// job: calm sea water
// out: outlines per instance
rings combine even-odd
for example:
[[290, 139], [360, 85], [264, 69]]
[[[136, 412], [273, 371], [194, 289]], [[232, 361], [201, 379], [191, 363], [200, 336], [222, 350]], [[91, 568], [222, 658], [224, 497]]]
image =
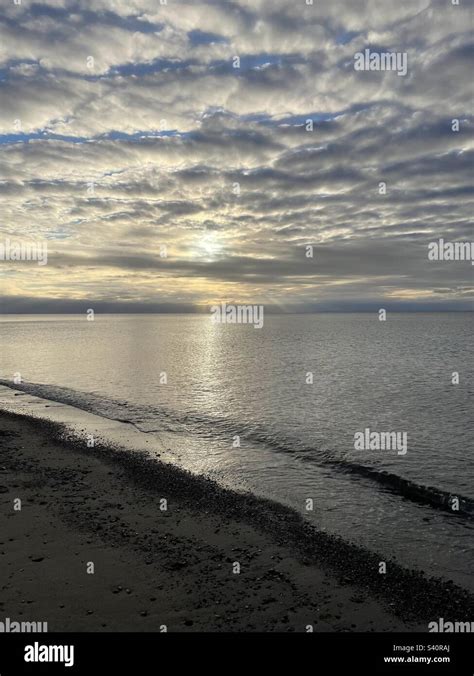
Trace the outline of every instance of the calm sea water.
[[[266, 316], [262, 330], [246, 325], [218, 325], [201, 315], [103, 315], [90, 322], [83, 316], [4, 317], [0, 324], [0, 376], [6, 384], [20, 371], [28, 392], [105, 416], [134, 423], [146, 439], [155, 438], [177, 463], [195, 472], [208, 474], [225, 485], [246, 490], [292, 505], [316, 525], [409, 566], [450, 578], [472, 589], [474, 494], [473, 421], [473, 314], [392, 314], [382, 323], [375, 314]], [[354, 450], [354, 433], [364, 430], [407, 433], [408, 446], [405, 456], [394, 450]], [[460, 511], [448, 509], [454, 497], [460, 499]], [[459, 372], [459, 384], [452, 384], [452, 372]], [[307, 511], [308, 499], [313, 499], [313, 511]]]

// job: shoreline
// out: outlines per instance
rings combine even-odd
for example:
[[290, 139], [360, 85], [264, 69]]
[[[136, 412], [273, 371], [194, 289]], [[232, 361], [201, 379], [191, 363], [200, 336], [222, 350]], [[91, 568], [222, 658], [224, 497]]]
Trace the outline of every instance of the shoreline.
[[[474, 615], [474, 596], [452, 582], [427, 577], [387, 559], [387, 574], [379, 573], [380, 556], [317, 529], [291, 508], [256, 496], [231, 491], [206, 478], [136, 452], [101, 445], [91, 448], [69, 436], [64, 425], [3, 411], [0, 415], [0, 501], [6, 517], [6, 535], [2, 534], [0, 549], [4, 583], [0, 616], [16, 620], [47, 621], [51, 631], [160, 631], [163, 626], [169, 631], [307, 631], [308, 624], [315, 631], [428, 631], [428, 623], [443, 617], [453, 621], [470, 621]], [[14, 512], [11, 500], [22, 499], [22, 511]], [[93, 561], [95, 572], [88, 575], [85, 566]]]

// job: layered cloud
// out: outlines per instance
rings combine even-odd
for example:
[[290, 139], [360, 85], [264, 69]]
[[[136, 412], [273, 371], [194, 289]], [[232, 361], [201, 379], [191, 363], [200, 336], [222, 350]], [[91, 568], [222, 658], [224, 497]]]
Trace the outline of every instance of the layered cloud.
[[[307, 4], [303, 1], [184, 2], [175, 0], [92, 1], [56, 0], [4, 5], [0, 25], [0, 183], [2, 238], [48, 241], [48, 266], [34, 266], [31, 261], [1, 261], [6, 309], [76, 308], [96, 302], [108, 308], [201, 308], [217, 300], [262, 302], [282, 309], [376, 307], [381, 305], [466, 309], [473, 306], [474, 268], [469, 261], [428, 261], [428, 243], [434, 240], [471, 240], [473, 137], [469, 67], [473, 65], [468, 2], [456, 6], [446, 1], [361, 1]], [[355, 71], [354, 55], [368, 48], [375, 52], [406, 52], [408, 64], [406, 77], [391, 71]]]

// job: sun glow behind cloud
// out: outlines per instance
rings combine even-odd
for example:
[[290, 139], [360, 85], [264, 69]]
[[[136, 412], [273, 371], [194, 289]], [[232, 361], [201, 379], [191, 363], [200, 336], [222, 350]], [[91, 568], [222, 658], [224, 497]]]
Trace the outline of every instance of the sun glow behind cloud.
[[223, 254], [223, 246], [218, 234], [211, 231], [212, 232], [207, 232], [202, 235], [199, 240], [197, 246], [196, 254], [198, 258], [203, 258], [207, 260], [213, 260]]

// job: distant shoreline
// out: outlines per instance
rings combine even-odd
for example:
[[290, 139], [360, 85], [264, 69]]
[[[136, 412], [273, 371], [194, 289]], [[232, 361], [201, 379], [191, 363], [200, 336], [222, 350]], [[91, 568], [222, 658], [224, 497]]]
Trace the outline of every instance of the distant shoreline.
[[[84, 316], [91, 305], [94, 309], [97, 315], [125, 316], [136, 315], [172, 315], [179, 316], [186, 315], [205, 316], [209, 315], [209, 308], [199, 309], [173, 310], [146, 308], [136, 310], [136, 304], [129, 308], [102, 308], [101, 303], [92, 301], [88, 303], [83, 303], [73, 309], [58, 309], [54, 307], [41, 309], [41, 304], [35, 304], [35, 311], [27, 310], [19, 310], [16, 306], [6, 307], [0, 307], [0, 318], [14, 316]], [[266, 314], [270, 316], [307, 316], [328, 314], [335, 315], [375, 315], [382, 306], [391, 314], [473, 314], [472, 302], [459, 308], [442, 306], [417, 308], [393, 306], [393, 303], [387, 303], [382, 300], [369, 308], [353, 308], [349, 307], [345, 309], [322, 309], [306, 310], [296, 309], [284, 312], [272, 310], [271, 306], [264, 304]]]
[[[241, 494], [222, 488], [212, 481], [137, 453], [103, 446], [92, 448], [66, 437], [64, 426], [0, 411], [1, 467], [0, 478], [2, 507], [7, 513], [1, 568], [7, 587], [2, 608], [4, 616], [26, 620], [47, 621], [51, 631], [159, 631], [163, 624], [170, 631], [304, 631], [309, 624], [316, 631], [428, 631], [428, 623], [441, 617], [468, 622], [474, 615], [474, 596], [453, 583], [427, 577], [387, 560], [387, 574], [379, 574], [379, 556], [316, 529], [290, 508], [249, 494]], [[94, 575], [85, 573], [88, 560], [97, 563]], [[22, 511], [13, 512], [13, 499], [22, 498]], [[163, 497], [168, 502], [166, 511], [161, 510]], [[241, 572], [232, 572], [237, 562]]]

